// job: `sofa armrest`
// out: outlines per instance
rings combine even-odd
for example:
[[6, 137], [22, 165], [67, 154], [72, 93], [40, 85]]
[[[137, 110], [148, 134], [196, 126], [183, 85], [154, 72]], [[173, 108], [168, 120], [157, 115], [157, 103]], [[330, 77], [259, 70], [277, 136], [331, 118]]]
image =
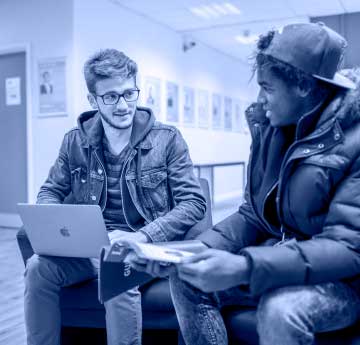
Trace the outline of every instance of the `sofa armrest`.
[[34, 253], [33, 249], [25, 231], [24, 227], [21, 227], [19, 231], [17, 232], [16, 236], [18, 244], [22, 257], [24, 263], [25, 265], [27, 261]]

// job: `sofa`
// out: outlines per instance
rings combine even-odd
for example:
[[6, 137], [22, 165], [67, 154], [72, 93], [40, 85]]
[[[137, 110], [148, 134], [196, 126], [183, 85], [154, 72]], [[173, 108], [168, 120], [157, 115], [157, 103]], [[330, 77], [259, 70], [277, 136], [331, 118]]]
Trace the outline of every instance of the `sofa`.
[[[60, 301], [62, 314], [62, 345], [101, 345], [106, 344], [105, 321], [105, 310], [98, 300], [98, 281], [96, 279], [61, 289]], [[184, 344], [182, 338], [171, 298], [167, 279], [154, 279], [140, 288], [142, 292], [143, 326], [143, 345], [164, 344]], [[258, 338], [256, 330], [256, 308], [227, 307], [222, 311], [229, 336], [229, 344], [258, 345]], [[360, 322], [352, 327], [339, 331], [320, 334], [316, 337], [317, 344], [324, 345], [360, 345]], [[207, 200], [208, 207], [205, 218], [189, 231], [187, 239], [192, 239], [198, 234], [212, 225], [210, 194], [208, 184], [205, 179], [200, 179], [200, 183]], [[34, 252], [23, 228], [17, 232], [17, 240], [25, 265], [27, 260]]]

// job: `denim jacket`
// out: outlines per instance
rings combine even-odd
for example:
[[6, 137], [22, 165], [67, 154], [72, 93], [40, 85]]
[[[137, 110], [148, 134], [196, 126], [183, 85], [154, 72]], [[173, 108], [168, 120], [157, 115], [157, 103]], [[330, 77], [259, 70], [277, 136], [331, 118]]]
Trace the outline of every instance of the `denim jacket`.
[[[153, 242], [181, 239], [186, 233], [188, 229], [203, 218], [206, 208], [206, 203], [197, 179], [194, 174], [192, 162], [190, 158], [187, 145], [177, 128], [156, 122], [152, 112], [148, 109], [139, 107], [136, 112], [130, 142], [130, 149], [124, 163], [120, 181], [124, 213], [127, 224], [134, 231], [142, 230]], [[64, 138], [58, 156], [38, 194], [37, 203], [59, 203], [68, 202], [78, 204], [99, 204], [103, 211], [106, 205], [107, 195], [107, 179], [102, 148], [103, 127], [100, 116], [96, 111], [82, 113], [78, 120], [78, 126], [67, 133]]]

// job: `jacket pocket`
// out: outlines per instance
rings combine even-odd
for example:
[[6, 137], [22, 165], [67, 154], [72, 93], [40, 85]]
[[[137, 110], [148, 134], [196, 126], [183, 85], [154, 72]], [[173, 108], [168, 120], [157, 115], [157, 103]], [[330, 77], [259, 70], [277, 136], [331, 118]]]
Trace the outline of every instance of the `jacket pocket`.
[[87, 199], [88, 190], [87, 171], [87, 170], [81, 167], [79, 167], [72, 170], [71, 171], [71, 183], [72, 199], [74, 202], [79, 204], [86, 203]]
[[163, 213], [165, 208], [167, 211], [168, 204], [167, 179], [167, 174], [166, 170], [162, 170], [154, 171], [153, 170], [148, 172], [144, 172], [141, 177], [141, 186], [143, 190], [147, 205], [144, 206], [150, 207], [153, 211], [159, 214]]

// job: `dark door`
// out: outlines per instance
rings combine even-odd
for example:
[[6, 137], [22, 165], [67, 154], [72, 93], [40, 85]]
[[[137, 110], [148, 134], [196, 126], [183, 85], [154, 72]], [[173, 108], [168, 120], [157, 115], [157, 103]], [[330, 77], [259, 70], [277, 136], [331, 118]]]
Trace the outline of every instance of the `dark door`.
[[15, 53], [0, 55], [0, 215], [17, 213], [16, 208], [17, 202], [27, 202], [27, 129], [26, 120], [27, 116], [26, 101], [26, 60], [25, 53]]

